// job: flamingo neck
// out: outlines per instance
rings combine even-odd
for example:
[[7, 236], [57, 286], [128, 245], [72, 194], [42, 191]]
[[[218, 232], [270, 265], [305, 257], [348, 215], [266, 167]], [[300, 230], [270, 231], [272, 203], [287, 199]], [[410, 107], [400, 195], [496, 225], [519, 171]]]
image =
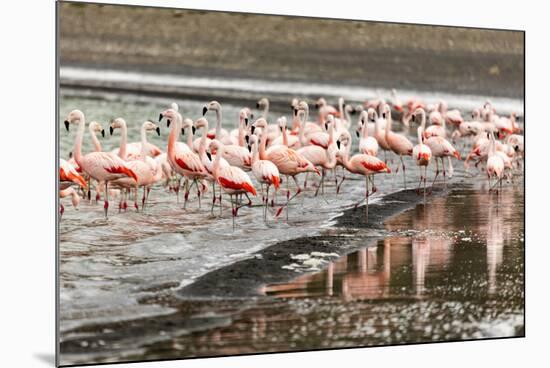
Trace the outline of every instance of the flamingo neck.
[[283, 127], [282, 133], [283, 137], [283, 145], [288, 147], [288, 138], [286, 129], [286, 125], [284, 126]]
[[258, 142], [256, 142], [258, 141], [254, 142], [252, 147], [253, 151], [253, 153], [251, 163], [253, 164], [259, 160]]
[[171, 127], [171, 129], [169, 135], [167, 149], [167, 155], [169, 159], [173, 162], [174, 162], [175, 152], [175, 143], [177, 142], [178, 134], [181, 129], [181, 119], [179, 115], [176, 115], [176, 118]]
[[266, 101], [264, 108], [262, 112], [261, 117], [267, 120], [269, 111], [269, 103], [270, 102]]
[[259, 151], [259, 156], [261, 160], [263, 160], [267, 159], [266, 148], [267, 136], [266, 132], [262, 132], [261, 137]]
[[340, 118], [343, 118], [344, 117], [344, 113], [343, 100], [342, 98], [339, 98], [338, 103]]
[[122, 160], [126, 160], [127, 154], [127, 128], [125, 123], [121, 125], [121, 136], [119, 152], [119, 156]]
[[238, 144], [240, 147], [244, 147], [245, 145], [244, 123], [244, 120], [241, 118], [240, 118], [238, 130]]
[[77, 132], [74, 145], [73, 152], [75, 160], [80, 167], [82, 167], [82, 156], [81, 149], [82, 143], [85, 127], [85, 119], [84, 114], [81, 114], [80, 118]]
[[224, 146], [221, 146], [217, 151], [215, 159], [214, 159], [212, 172], [213, 176], [217, 179], [221, 158], [223, 156], [225, 148]]
[[201, 139], [199, 147], [199, 156], [204, 156], [206, 152], [206, 140], [209, 129], [207, 122], [206, 124], [203, 128]]
[[144, 125], [143, 124], [140, 131], [141, 143], [141, 148], [140, 157], [142, 161], [145, 161], [145, 158], [147, 154], [147, 143], [146, 130]]
[[333, 143], [334, 129], [334, 125], [332, 122], [329, 126], [329, 128], [328, 132], [329, 136], [328, 145], [331, 145]]
[[215, 110], [216, 116], [216, 139], [220, 139], [221, 137], [222, 122], [222, 118], [221, 107]]
[[389, 112], [386, 116], [386, 121], [385, 136], [388, 137], [392, 131], [392, 122], [390, 113]]
[[193, 150], [193, 140], [194, 136], [193, 134], [193, 130], [192, 126], [188, 128], [190, 129], [189, 130], [187, 134], [187, 144], [190, 149]]
[[92, 141], [96, 152], [101, 152], [102, 150], [101, 144], [98, 139], [94, 130], [93, 131], [91, 124], [89, 127], [89, 132], [91, 136]]
[[299, 139], [301, 147], [306, 145], [305, 138], [305, 127], [307, 120], [306, 115], [307, 117], [307, 113], [305, 111], [304, 114], [299, 114], [304, 117], [304, 118], [303, 122], [300, 116], [298, 116], [299, 124]]

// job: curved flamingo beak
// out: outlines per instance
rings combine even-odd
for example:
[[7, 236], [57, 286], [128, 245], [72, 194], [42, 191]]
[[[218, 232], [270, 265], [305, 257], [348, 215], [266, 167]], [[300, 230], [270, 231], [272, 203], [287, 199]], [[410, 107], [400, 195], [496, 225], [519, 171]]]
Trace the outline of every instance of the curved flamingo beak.
[[212, 161], [212, 157], [210, 152], [206, 152], [206, 154], [209, 160]]
[[196, 131], [196, 130], [195, 126], [192, 126], [192, 134], [194, 135]]
[[248, 126], [248, 118], [245, 118], [244, 121], [245, 125]]
[[110, 135], [113, 135], [114, 130], [112, 126], [109, 127]]
[[163, 117], [162, 113], [160, 113], [159, 116], [158, 122], [162, 122], [161, 121]]
[[340, 150], [341, 144], [341, 143], [338, 139], [336, 142], [338, 150], [339, 148]]
[[453, 153], [454, 157], [455, 157], [459, 160], [461, 160], [461, 156], [459, 152], [457, 151], [456, 151]]
[[157, 126], [156, 129], [155, 129], [159, 137], [160, 135], [160, 127]]
[[209, 109], [205, 106], [204, 105], [202, 113], [203, 115], [204, 116], [208, 110]]
[[105, 135], [105, 130], [103, 129], [102, 128], [101, 133], [101, 134], [104, 139]]
[[256, 103], [256, 108], [260, 109], [258, 108], [260, 108], [260, 104], [258, 103]]
[[360, 134], [358, 130], [356, 130], [356, 135], [358, 139], [360, 136]]
[[250, 151], [251, 153], [252, 147], [249, 145], [247, 145], [249, 153]]
[[65, 126], [67, 131], [69, 131], [69, 126], [70, 124], [68, 120], [65, 120], [64, 123]]
[[181, 134], [184, 135], [185, 135], [185, 128], [181, 128]]
[[255, 127], [253, 124], [251, 127], [251, 134], [254, 134], [255, 128]]
[[171, 121], [169, 118], [167, 121], [167, 126], [169, 129], [171, 122]]

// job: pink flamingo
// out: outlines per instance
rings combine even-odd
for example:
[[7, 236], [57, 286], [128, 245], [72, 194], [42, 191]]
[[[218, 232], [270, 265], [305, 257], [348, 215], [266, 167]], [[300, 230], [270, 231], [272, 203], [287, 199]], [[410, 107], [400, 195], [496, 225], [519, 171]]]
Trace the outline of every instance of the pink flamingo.
[[[276, 195], [276, 192], [279, 188], [280, 184], [280, 176], [279, 171], [275, 165], [270, 161], [266, 160], [262, 160], [259, 158], [258, 137], [252, 134], [249, 138], [249, 147], [252, 151], [252, 171], [258, 182], [260, 183], [262, 192], [262, 201], [264, 205], [264, 220], [266, 219], [267, 213], [267, 209], [269, 198], [269, 190], [271, 186], [274, 186], [275, 190], [272, 202], [272, 207], [274, 204], [274, 199]], [[264, 184], [266, 187], [266, 193], [264, 197]]]
[[96, 180], [105, 183], [105, 200], [104, 204], [105, 216], [107, 218], [109, 204], [108, 197], [108, 181], [115, 180], [124, 177], [131, 177], [137, 180], [137, 176], [126, 164], [121, 158], [111, 153], [99, 152], [92, 152], [82, 156], [81, 149], [85, 125], [85, 118], [83, 113], [79, 110], [72, 110], [65, 121], [66, 128], [69, 129], [69, 124], [78, 124], [78, 130], [76, 136], [73, 150], [75, 159], [78, 165], [91, 177]]
[[277, 119], [277, 123], [281, 131], [281, 135], [272, 141], [271, 146], [280, 145], [284, 145], [293, 149], [297, 149], [301, 146], [299, 136], [293, 135], [289, 135], [287, 132], [287, 121], [284, 116]]
[[[227, 193], [229, 194], [232, 207], [233, 228], [235, 225], [235, 218], [240, 207], [238, 203], [234, 202], [233, 196], [249, 193], [255, 196], [256, 195], [256, 191], [249, 176], [240, 168], [233, 166], [224, 166], [220, 165], [221, 158], [223, 157], [225, 146], [218, 140], [213, 140], [210, 147], [215, 149], [217, 153], [213, 163], [213, 174], [220, 187]], [[209, 151], [206, 155], [210, 155]]]
[[[385, 139], [391, 150], [399, 156], [402, 165], [403, 173], [404, 187], [406, 190], [406, 169], [405, 165], [403, 161], [403, 156], [412, 156], [413, 144], [405, 136], [398, 134], [392, 132], [392, 125], [391, 112], [387, 110], [383, 112], [383, 118], [386, 119]], [[396, 170], [396, 175], [399, 169], [399, 165]]]
[[[112, 185], [127, 190], [135, 189], [134, 202], [134, 207], [138, 210], [137, 198], [139, 186], [143, 188], [142, 207], [144, 210], [150, 189], [150, 187], [158, 181], [162, 172], [161, 168], [157, 165], [156, 161], [148, 155], [147, 141], [146, 137], [147, 131], [155, 131], [160, 136], [160, 128], [155, 124], [150, 121], [145, 121], [142, 125], [140, 132], [141, 140], [141, 151], [140, 155], [131, 160], [127, 161], [127, 166], [137, 174], [138, 178], [137, 180], [130, 178], [123, 178], [117, 179], [111, 182]], [[125, 196], [123, 195], [121, 199], [121, 204], [118, 209], [126, 208]]]
[[212, 101], [203, 107], [203, 116], [205, 116], [208, 111], [214, 111], [216, 115], [216, 128], [209, 131], [208, 134], [208, 138], [213, 139], [223, 140], [225, 138], [229, 136], [228, 131], [222, 128], [222, 109], [220, 103], [216, 101]]
[[[504, 162], [501, 156], [496, 154], [495, 141], [494, 135], [491, 133], [489, 138], [490, 142], [490, 146], [489, 155], [487, 162], [487, 166], [486, 170], [488, 178], [489, 184], [489, 192], [498, 184], [502, 185], [502, 180], [504, 169]], [[495, 185], [491, 186], [491, 180], [493, 177], [496, 179], [494, 184]]]
[[325, 99], [321, 97], [316, 101], [315, 106], [318, 110], [319, 114], [318, 119], [318, 123], [320, 124], [324, 122], [326, 118], [327, 115], [330, 114], [336, 117], [340, 117], [340, 113], [339, 112], [334, 106], [328, 105]]
[[[432, 153], [430, 147], [424, 144], [423, 143], [423, 131], [425, 127], [426, 119], [426, 114], [423, 108], [418, 108], [412, 116], [412, 121], [415, 122], [415, 116], [421, 115], [421, 126], [417, 128], [418, 140], [418, 144], [413, 147], [413, 151], [412, 156], [415, 160], [420, 172], [420, 180], [417, 189], [418, 194], [420, 186], [424, 182], [424, 196], [426, 196], [426, 188], [427, 172], [427, 168], [431, 159]], [[422, 166], [424, 169], [424, 174], [422, 171]]]
[[324, 182], [326, 175], [326, 170], [331, 170], [335, 168], [337, 163], [336, 156], [336, 146], [333, 140], [333, 128], [329, 127], [330, 131], [330, 137], [328, 147], [326, 150], [321, 147], [315, 145], [303, 147], [297, 150], [297, 153], [301, 155], [308, 160], [314, 165], [322, 168], [321, 173], [321, 180], [315, 192], [316, 197], [321, 188], [324, 195]]
[[452, 177], [453, 169], [450, 157], [453, 156], [460, 160], [461, 159], [460, 154], [445, 138], [438, 136], [434, 136], [425, 140], [424, 143], [431, 149], [432, 155], [435, 159], [436, 167], [436, 174], [433, 181], [431, 186], [433, 187], [439, 174], [439, 167], [437, 159], [441, 159], [443, 170], [444, 183], [446, 188], [446, 172], [444, 160], [446, 156], [449, 160], [449, 165], [450, 177]]
[[[200, 189], [197, 180], [203, 179], [207, 177], [208, 173], [202, 164], [199, 157], [188, 146], [188, 150], [183, 150], [176, 144], [177, 142], [181, 127], [182, 121], [181, 115], [171, 108], [161, 113], [161, 117], [165, 117], [170, 120], [172, 125], [169, 135], [167, 149], [167, 154], [168, 160], [175, 172], [185, 177], [189, 180], [192, 180], [197, 189], [197, 193], [199, 200], [199, 208], [200, 206]], [[186, 184], [186, 190], [184, 198], [184, 209], [186, 208], [186, 204], [189, 196], [190, 186]]]
[[379, 146], [377, 140], [373, 137], [369, 136], [368, 129], [369, 114], [375, 114], [375, 109], [370, 109], [367, 111], [362, 111], [359, 118], [358, 125], [357, 136], [360, 137], [359, 147], [359, 151], [364, 154], [367, 154], [373, 156], [377, 156]]
[[[261, 160], [268, 160], [274, 163], [277, 167], [280, 173], [287, 176], [291, 176], [295, 182], [297, 191], [291, 198], [287, 179], [287, 202], [285, 205], [287, 208], [287, 220], [288, 218], [288, 205], [292, 199], [300, 193], [301, 189], [296, 178], [297, 175], [303, 172], [314, 172], [320, 175], [319, 170], [309, 161], [292, 149], [284, 145], [272, 146], [266, 151], [267, 134], [262, 134], [259, 149], [259, 155]], [[254, 134], [255, 128], [264, 128], [268, 125], [264, 118], [260, 118], [251, 126], [251, 133]], [[284, 206], [279, 209], [278, 216]]]
[[[331, 137], [329, 132], [312, 132], [306, 139], [306, 145], [315, 145], [320, 147], [326, 150], [328, 148], [329, 142]], [[326, 122], [324, 124], [326, 130], [329, 126], [333, 129], [335, 122], [334, 116], [331, 114], [326, 114]]]
[[[201, 162], [209, 175], [205, 178], [212, 183], [213, 197], [211, 209], [211, 214], [213, 214], [213, 210], [217, 199], [215, 187], [216, 181], [214, 177], [212, 155], [209, 158], [206, 153], [206, 147], [209, 147], [212, 142], [207, 136], [209, 130], [208, 127], [208, 120], [202, 117], [195, 121], [194, 126], [195, 129], [202, 129], [202, 134], [201, 134], [198, 152]], [[220, 166], [222, 167], [229, 166], [229, 163], [222, 157], [220, 160]], [[219, 199], [220, 207], [220, 214], [221, 216], [222, 204], [222, 196], [220, 191]]]
[[[368, 222], [368, 209], [369, 187], [369, 177], [370, 177], [376, 174], [385, 173], [390, 173], [391, 171], [389, 167], [382, 161], [376, 157], [363, 154], [357, 154], [350, 158], [348, 152], [340, 150], [341, 143], [338, 139], [337, 144], [338, 151], [336, 153], [337, 156], [342, 158], [342, 163], [347, 170], [352, 173], [362, 175], [365, 177], [365, 182], [366, 218]], [[355, 206], [356, 208], [363, 201], [359, 201]]]

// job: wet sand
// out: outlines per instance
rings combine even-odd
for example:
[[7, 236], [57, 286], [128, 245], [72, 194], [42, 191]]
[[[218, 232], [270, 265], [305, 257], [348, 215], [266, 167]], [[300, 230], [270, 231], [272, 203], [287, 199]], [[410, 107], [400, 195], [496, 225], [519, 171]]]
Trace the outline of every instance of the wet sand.
[[259, 252], [248, 260], [238, 262], [208, 274], [175, 294], [167, 289], [151, 290], [151, 297], [142, 299], [140, 303], [163, 304], [177, 310], [169, 315], [78, 328], [66, 333], [60, 348], [67, 362], [77, 363], [81, 360], [98, 362], [160, 359], [360, 346], [374, 346], [400, 343], [462, 340], [498, 337], [524, 336], [523, 186], [518, 183], [504, 188], [500, 196], [488, 194], [484, 188], [465, 184], [455, 185], [446, 192], [431, 196], [426, 204], [418, 200], [410, 204], [411, 196], [422, 198], [409, 191], [389, 196], [386, 205], [372, 206], [370, 214], [380, 222], [366, 229], [360, 220], [363, 208], [346, 211], [338, 220], [338, 225], [321, 236], [302, 241], [281, 242]]
[[522, 32], [405, 25], [355, 21], [320, 20], [309, 18], [262, 16], [181, 10], [60, 3], [60, 57], [62, 66], [84, 66], [103, 69], [107, 68], [187, 75], [252, 78], [268, 80], [310, 81], [374, 87], [452, 92], [523, 98], [524, 45]]

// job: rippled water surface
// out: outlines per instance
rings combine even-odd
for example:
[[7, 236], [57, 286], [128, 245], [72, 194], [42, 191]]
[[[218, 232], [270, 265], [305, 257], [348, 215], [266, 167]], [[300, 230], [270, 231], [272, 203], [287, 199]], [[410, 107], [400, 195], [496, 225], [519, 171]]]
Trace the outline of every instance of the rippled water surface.
[[[506, 186], [499, 196], [488, 194], [484, 178], [463, 172], [462, 163], [455, 162], [455, 173], [449, 191], [390, 219], [381, 230], [334, 228], [334, 219], [363, 198], [364, 180], [348, 177], [341, 193], [336, 197], [332, 180], [327, 184], [325, 195], [314, 198], [311, 188], [290, 207], [289, 222], [284, 219], [263, 221], [257, 198], [254, 206], [241, 208], [234, 231], [227, 203], [222, 217], [209, 215], [210, 193], [205, 197], [200, 210], [194, 197], [185, 211], [174, 194], [160, 186], [152, 189], [149, 206], [143, 213], [130, 209], [121, 213], [112, 205], [108, 221], [104, 219], [102, 203], [83, 201], [76, 212], [64, 198], [66, 210], [60, 223], [60, 318], [62, 363], [170, 358], [333, 347], [512, 336], [523, 335], [523, 231], [523, 188], [521, 176]], [[353, 241], [352, 252], [344, 256], [329, 252], [296, 254], [284, 267], [295, 270], [297, 276], [291, 281], [262, 286], [264, 296], [236, 301], [218, 299], [189, 301], [175, 296], [178, 290], [208, 273], [257, 256], [258, 252], [284, 240], [309, 238], [318, 235]], [[62, 92], [60, 103], [60, 153], [65, 159], [72, 147], [75, 131], [66, 132], [61, 123], [69, 111], [76, 107], [85, 112], [87, 121], [99, 121], [108, 133], [108, 122], [115, 117], [123, 116], [128, 124], [129, 142], [139, 141], [139, 127], [146, 118], [155, 118], [167, 105], [167, 100], [119, 95], [106, 95], [99, 99]], [[383, 201], [383, 195], [403, 188], [400, 173], [395, 181], [392, 174], [375, 179], [379, 190], [372, 202]], [[178, 101], [183, 115], [197, 119], [204, 103]], [[223, 119], [228, 128], [235, 127], [239, 107], [223, 104]], [[149, 140], [164, 150], [169, 129], [161, 124], [161, 137], [150, 135]], [[99, 138], [105, 151], [119, 146], [119, 131], [113, 137]], [[409, 188], [419, 179], [412, 165], [408, 172]], [[92, 149], [86, 132], [84, 151]]]

